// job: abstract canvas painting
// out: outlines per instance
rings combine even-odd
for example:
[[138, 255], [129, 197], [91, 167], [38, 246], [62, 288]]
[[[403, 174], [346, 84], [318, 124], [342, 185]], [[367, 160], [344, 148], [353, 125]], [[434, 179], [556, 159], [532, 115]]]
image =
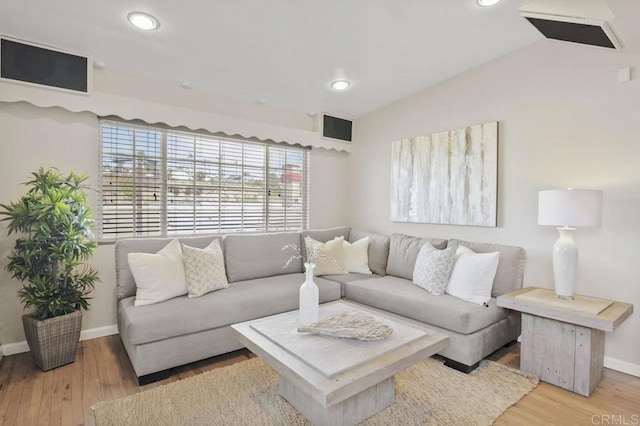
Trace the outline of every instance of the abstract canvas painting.
[[497, 173], [498, 151], [498, 122], [491, 122], [457, 129], [392, 142], [391, 221], [497, 227]]

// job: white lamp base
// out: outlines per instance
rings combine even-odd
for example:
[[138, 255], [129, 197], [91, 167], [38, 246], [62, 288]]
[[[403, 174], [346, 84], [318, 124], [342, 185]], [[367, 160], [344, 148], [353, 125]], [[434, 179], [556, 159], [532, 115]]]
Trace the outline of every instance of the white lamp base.
[[558, 229], [560, 236], [553, 246], [553, 265], [555, 285], [555, 292], [560, 298], [573, 299], [576, 271], [578, 256], [578, 247], [573, 237], [575, 228], [567, 227], [559, 227]]

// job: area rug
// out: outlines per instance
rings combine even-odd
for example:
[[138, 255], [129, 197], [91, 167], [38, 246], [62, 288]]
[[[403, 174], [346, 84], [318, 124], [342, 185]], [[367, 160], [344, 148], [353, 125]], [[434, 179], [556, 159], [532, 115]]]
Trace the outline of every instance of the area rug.
[[[96, 426], [151, 425], [309, 425], [308, 421], [277, 393], [278, 374], [259, 358], [248, 360], [120, 399], [98, 403], [94, 406]], [[480, 367], [469, 375], [447, 368], [438, 360], [430, 358], [396, 375], [395, 386], [396, 390], [395, 403], [361, 424], [366, 425], [490, 425], [507, 409], [538, 385], [538, 377], [488, 361], [483, 361]]]

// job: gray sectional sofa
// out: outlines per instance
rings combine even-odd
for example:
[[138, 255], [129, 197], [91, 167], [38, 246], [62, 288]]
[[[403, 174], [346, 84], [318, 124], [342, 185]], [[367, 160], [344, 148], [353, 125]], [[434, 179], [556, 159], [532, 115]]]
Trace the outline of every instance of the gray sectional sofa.
[[[495, 297], [522, 287], [526, 251], [518, 247], [451, 240], [427, 239], [398, 234], [384, 236], [341, 227], [330, 229], [268, 234], [236, 234], [217, 236], [180, 238], [181, 242], [194, 247], [204, 248], [216, 238], [220, 239], [230, 287], [197, 298], [177, 297], [154, 305], [134, 306], [136, 285], [128, 264], [127, 255], [132, 252], [156, 253], [172, 239], [127, 239], [119, 241], [115, 246], [119, 333], [141, 384], [167, 377], [171, 368], [243, 348], [233, 337], [229, 325], [240, 322], [297, 309], [299, 288], [304, 280], [303, 261], [299, 259], [282, 268], [293, 252], [281, 248], [288, 244], [303, 246], [306, 235], [324, 243], [339, 235], [352, 242], [369, 235], [369, 265], [373, 275], [351, 274], [314, 277], [320, 292], [320, 302], [325, 303], [343, 298], [394, 313], [422, 323], [427, 327], [450, 336], [450, 345], [440, 354], [448, 365], [466, 371], [472, 370], [486, 356], [517, 338], [520, 333], [520, 320], [518, 315], [496, 305]], [[489, 306], [474, 305], [448, 295], [434, 296], [411, 282], [414, 267], [420, 247], [427, 241], [441, 249], [452, 246], [464, 245], [477, 252], [500, 251], [500, 259]]]

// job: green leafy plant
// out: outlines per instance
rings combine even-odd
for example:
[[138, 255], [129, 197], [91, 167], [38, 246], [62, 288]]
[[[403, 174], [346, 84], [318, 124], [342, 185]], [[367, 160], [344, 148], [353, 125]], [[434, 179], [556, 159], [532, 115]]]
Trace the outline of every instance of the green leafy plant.
[[86, 175], [81, 176], [74, 173], [64, 176], [57, 170], [40, 168], [37, 172], [32, 173], [33, 179], [24, 184], [29, 190], [19, 200], [8, 205], [0, 204], [0, 215], [6, 216], [1, 221], [7, 221], [9, 235], [15, 233], [20, 235], [9, 258], [10, 262], [6, 267], [13, 277], [23, 282], [23, 286], [17, 293], [25, 309], [32, 308], [32, 315], [38, 319], [44, 319], [88, 309], [88, 295], [99, 280], [97, 271], [83, 263], [94, 253], [97, 244], [93, 239], [91, 228], [93, 222], [91, 209], [88, 205], [84, 189], [88, 188], [83, 184], [87, 179]]

